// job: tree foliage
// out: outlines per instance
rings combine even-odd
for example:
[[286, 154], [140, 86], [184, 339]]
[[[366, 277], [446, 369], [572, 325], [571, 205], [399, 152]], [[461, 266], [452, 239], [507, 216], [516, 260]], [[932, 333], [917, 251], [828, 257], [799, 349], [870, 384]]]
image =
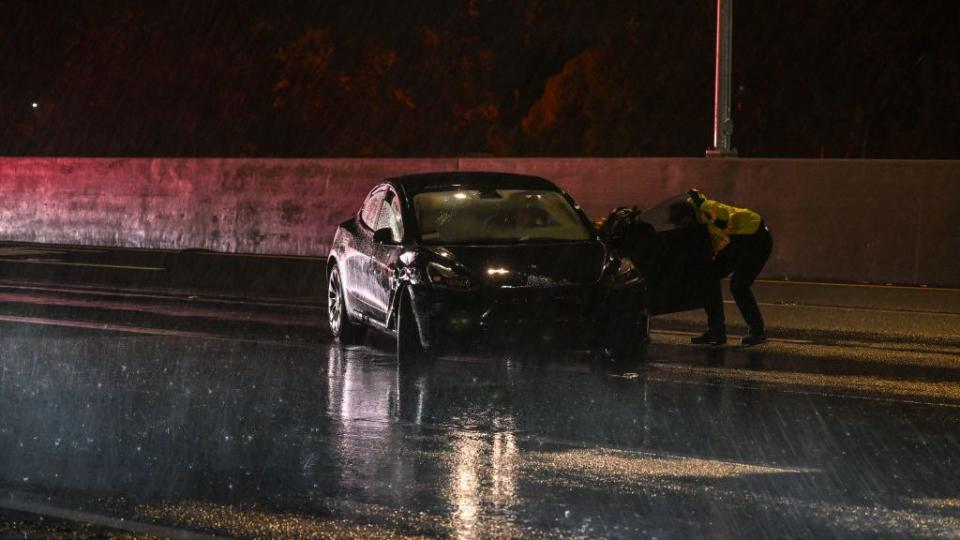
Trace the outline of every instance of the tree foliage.
[[[604, 0], [596, 3], [573, 0], [425, 0], [414, 3], [391, 0], [357, 0], [349, 3], [173, 0], [161, 3], [132, 3], [121, 1], [10, 0], [0, 39], [0, 78], [1, 152], [10, 155], [249, 155], [294, 156], [591, 155], [602, 156], [701, 155], [711, 140], [715, 2], [703, 0]], [[957, 158], [960, 127], [960, 2], [935, 0], [919, 3], [861, 0], [737, 0], [734, 15], [734, 144], [744, 156]]]

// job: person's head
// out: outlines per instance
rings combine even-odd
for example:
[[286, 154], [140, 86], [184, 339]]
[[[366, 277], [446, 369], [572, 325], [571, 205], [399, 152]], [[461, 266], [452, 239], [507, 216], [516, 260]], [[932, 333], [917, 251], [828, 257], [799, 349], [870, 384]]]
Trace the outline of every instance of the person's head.
[[635, 206], [631, 208], [623, 207], [619, 207], [610, 212], [608, 216], [594, 222], [600, 237], [612, 244], [617, 245], [627, 236], [629, 229], [642, 222], [641, 218], [642, 210]]
[[688, 190], [689, 199], [692, 204], [697, 208], [701, 206], [706, 199], [700, 191], [695, 188]]

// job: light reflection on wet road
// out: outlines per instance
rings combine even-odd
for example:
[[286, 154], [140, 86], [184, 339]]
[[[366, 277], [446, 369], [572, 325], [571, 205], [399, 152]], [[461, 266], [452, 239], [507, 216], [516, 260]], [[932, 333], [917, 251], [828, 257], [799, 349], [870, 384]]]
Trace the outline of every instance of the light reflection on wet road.
[[[779, 354], [734, 351], [724, 355], [684, 346], [668, 335], [659, 335], [649, 363], [610, 369], [572, 352], [536, 358], [461, 355], [400, 369], [384, 341], [344, 350], [326, 343], [321, 331], [313, 330], [273, 344], [237, 330], [230, 339], [124, 333], [5, 323], [0, 335], [0, 500], [29, 501], [221, 535], [252, 537], [451, 536], [460, 538], [541, 537], [959, 536], [960, 532], [960, 416], [957, 368], [935, 358], [887, 366], [878, 352], [874, 375], [857, 374], [865, 360]], [[866, 380], [896, 381], [898, 377], [916, 385], [901, 393]], [[795, 364], [801, 360], [824, 369], [799, 375]]]

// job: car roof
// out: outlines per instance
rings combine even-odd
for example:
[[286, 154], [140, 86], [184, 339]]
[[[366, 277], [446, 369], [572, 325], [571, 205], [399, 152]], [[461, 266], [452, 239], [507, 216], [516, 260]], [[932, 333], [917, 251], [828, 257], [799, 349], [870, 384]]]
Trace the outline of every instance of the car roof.
[[561, 190], [552, 182], [546, 179], [535, 176], [510, 173], [474, 171], [450, 171], [413, 174], [390, 178], [388, 181], [400, 186], [407, 195], [411, 197], [419, 193], [457, 188], [506, 189], [534, 189], [560, 192]]

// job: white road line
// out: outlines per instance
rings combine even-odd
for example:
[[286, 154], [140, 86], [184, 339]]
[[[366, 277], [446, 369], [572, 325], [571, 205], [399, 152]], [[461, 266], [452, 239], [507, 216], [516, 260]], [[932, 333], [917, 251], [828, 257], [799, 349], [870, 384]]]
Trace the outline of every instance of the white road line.
[[217, 256], [236, 257], [259, 259], [277, 259], [300, 260], [309, 260], [326, 262], [327, 258], [320, 256], [279, 255], [263, 254], [233, 253], [210, 251], [193, 251], [185, 250], [191, 255]]
[[0, 292], [0, 303], [6, 303], [36, 306], [70, 307], [111, 311], [135, 312], [168, 317], [185, 318], [198, 318], [236, 322], [253, 322], [265, 324], [311, 327], [317, 324], [316, 319], [302, 315], [291, 315], [256, 313], [231, 310], [189, 303], [177, 304], [141, 304], [121, 301], [74, 299], [58, 297], [34, 296]]
[[[758, 305], [765, 306], [783, 308], [799, 308], [829, 310], [883, 312], [888, 313], [907, 314], [930, 315], [943, 316], [960, 317], [960, 313], [947, 311], [933, 310], [901, 309], [884, 308], [864, 306], [834, 306], [818, 304], [796, 303], [786, 303], [758, 301]], [[724, 304], [735, 305], [735, 300], [724, 300]]]
[[919, 291], [941, 291], [956, 292], [960, 293], [960, 289], [939, 287], [923, 287], [900, 285], [858, 284], [837, 283], [810, 281], [790, 281], [780, 280], [758, 279], [756, 283], [779, 285], [821, 286], [843, 288], [868, 288], [891, 289], [903, 289]]
[[15, 248], [44, 249], [58, 249], [64, 252], [112, 253], [121, 252], [148, 253], [163, 253], [193, 255], [238, 257], [253, 258], [275, 258], [282, 259], [327, 261], [325, 256], [290, 255], [276, 254], [238, 253], [225, 252], [189, 247], [180, 249], [160, 248], [150, 248], [127, 246], [89, 246], [60, 244], [27, 243], [23, 244], [15, 243], [7, 244], [0, 242], [0, 244]]
[[0, 499], [0, 508], [55, 518], [74, 522], [90, 524], [134, 533], [151, 535], [156, 537], [189, 540], [201, 540], [222, 538], [179, 529], [113, 517], [105, 515], [68, 509], [42, 503], [20, 500], [12, 493], [6, 493], [4, 498]]
[[162, 329], [130, 326], [105, 323], [96, 323], [81, 321], [75, 321], [34, 317], [25, 317], [5, 315], [0, 315], [0, 322], [7, 322], [45, 326], [86, 329], [143, 335], [149, 335], [171, 337], [177, 337], [226, 341], [298, 348], [319, 349], [317, 345], [308, 343], [247, 339], [200, 332]]
[[[738, 383], [728, 380], [721, 382], [695, 381], [687, 379], [679, 379], [653, 375], [648, 375], [645, 380], [655, 382], [662, 382], [685, 385], [724, 387], [753, 391], [757, 390], [759, 385], [763, 385], [765, 390], [789, 394], [812, 396], [819, 396], [831, 398], [906, 404], [960, 409], [960, 404], [917, 400], [913, 399], [903, 399], [888, 397], [849, 394], [805, 389], [792, 389], [776, 386], [768, 382], [760, 383], [753, 385]], [[649, 366], [660, 367], [673, 367], [673, 363], [661, 362], [651, 362]]]
[[[667, 330], [651, 330], [651, 334], [671, 335], [690, 336], [701, 335], [697, 332]], [[778, 342], [798, 344], [813, 344], [818, 342], [807, 340], [783, 338], [768, 338], [767, 342]], [[744, 336], [736, 335], [728, 335], [728, 339], [738, 339]]]
[[3, 263], [33, 264], [38, 265], [66, 266], [117, 269], [149, 271], [163, 271], [167, 268], [157, 267], [129, 266], [121, 265], [114, 265], [87, 263], [78, 263], [54, 261], [42, 261], [15, 259], [2, 259]]
[[108, 290], [85, 286], [79, 286], [75, 288], [31, 285], [28, 281], [24, 283], [0, 281], [0, 289], [6, 289], [87, 295], [115, 297], [172, 300], [237, 305], [248, 305], [270, 307], [296, 308], [306, 310], [323, 310], [327, 308], [315, 302], [311, 303], [294, 303], [278, 301], [250, 299], [250, 300], [200, 296], [192, 291], [173, 292], [166, 294], [156, 294], [127, 292], [122, 289]]

